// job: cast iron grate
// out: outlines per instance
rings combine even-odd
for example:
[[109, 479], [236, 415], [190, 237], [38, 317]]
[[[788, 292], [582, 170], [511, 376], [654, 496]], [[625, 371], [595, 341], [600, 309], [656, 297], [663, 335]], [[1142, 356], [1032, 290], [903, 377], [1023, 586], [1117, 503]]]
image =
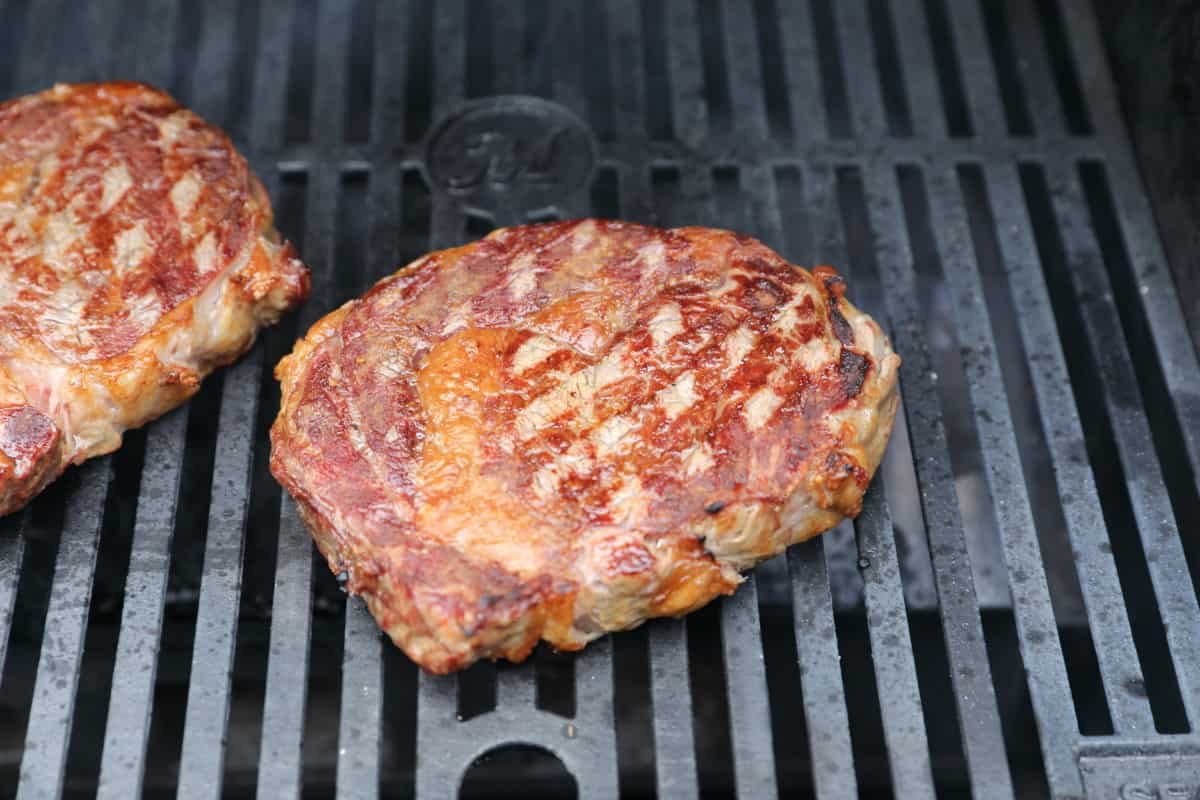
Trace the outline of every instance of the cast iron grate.
[[[155, 82], [230, 131], [268, 185], [283, 229], [314, 268], [314, 299], [183, 408], [131, 437], [119, 453], [73, 471], [0, 532], [0, 795], [258, 797], [498, 794], [820, 796], [1115, 796], [1118, 790], [1192, 787], [1200, 773], [1200, 543], [1179, 535], [1200, 521], [1200, 372], [1120, 118], [1091, 7], [1085, 0], [814, 0], [583, 2], [261, 0], [255, 3], [134, 0], [119, 7], [0, 0], [0, 96], [35, 91], [53, 82], [122, 77]], [[430, 247], [460, 243], [502, 223], [589, 214], [669, 224], [715, 224], [752, 232], [798, 263], [844, 266], [856, 301], [884, 323], [902, 355], [904, 409], [887, 460], [858, 520], [761, 567], [736, 595], [684, 621], [659, 621], [567, 656], [543, 652], [521, 667], [481, 665], [456, 678], [425, 677], [382, 639], [361, 605], [340, 595], [266, 468], [266, 432], [278, 400], [269, 369], [315, 318]], [[457, 183], [442, 182], [425, 162], [430, 130], [470, 99], [507, 93], [552, 99], [543, 128], [575, 115], [596, 140], [590, 181], [564, 184], [561, 161], [584, 158], [578, 141], [470, 139]], [[504, 133], [530, 104], [506, 104], [512, 119], [475, 133]]]

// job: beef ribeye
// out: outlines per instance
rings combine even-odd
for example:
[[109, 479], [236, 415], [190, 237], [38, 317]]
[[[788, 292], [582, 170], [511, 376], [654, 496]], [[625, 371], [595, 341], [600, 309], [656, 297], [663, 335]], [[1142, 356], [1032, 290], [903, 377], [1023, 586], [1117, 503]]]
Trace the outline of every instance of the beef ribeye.
[[236, 358], [250, 346], [259, 327], [272, 322], [308, 294], [308, 274], [290, 246], [278, 240], [267, 195], [227, 137], [160, 91], [136, 83], [66, 85], [0, 105], [0, 515], [21, 507], [69, 464], [115, 450], [125, 430], [143, 424], [191, 397], [207, 372]]
[[408, 655], [432, 673], [458, 669], [481, 657], [523, 659], [539, 639], [575, 650], [607, 631], [631, 628], [649, 617], [684, 614], [736, 589], [744, 569], [855, 514], [888, 439], [897, 403], [898, 359], [878, 325], [843, 299], [844, 281], [828, 266], [805, 272], [751, 238], [705, 228], [665, 230], [615, 222], [586, 220], [503, 229], [476, 243], [427, 255], [319, 321], [278, 367], [283, 406], [272, 430], [272, 470], [294, 498], [332, 570], [346, 573], [349, 591], [362, 596], [380, 625]]

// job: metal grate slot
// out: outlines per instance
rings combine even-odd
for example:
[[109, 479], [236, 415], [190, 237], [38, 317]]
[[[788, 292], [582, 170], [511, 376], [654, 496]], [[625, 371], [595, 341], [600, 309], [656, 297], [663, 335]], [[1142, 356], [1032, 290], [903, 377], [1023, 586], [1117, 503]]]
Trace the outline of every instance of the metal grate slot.
[[[1102, 796], [1123, 782], [1184, 783], [1200, 771], [1200, 546], [1188, 534], [1200, 517], [1200, 367], [1124, 130], [1088, 0], [755, 0], [560, 2], [263, 0], [207, 5], [145, 0], [134, 11], [0, 0], [0, 90], [6, 97], [60, 81], [128, 77], [159, 83], [230, 132], [267, 184], [282, 228], [314, 268], [314, 298], [183, 408], [133, 435], [121, 453], [72, 471], [21, 514], [0, 523], [0, 795], [445, 797], [481, 791], [578, 790], [579, 796], [930, 797]], [[539, 651], [522, 667], [482, 665], [455, 677], [424, 676], [383, 637], [360, 600], [344, 598], [266, 464], [278, 393], [270, 368], [315, 319], [430, 248], [457, 244], [504, 225], [593, 214], [665, 225], [713, 224], [754, 234], [798, 264], [834, 263], [848, 276], [853, 300], [883, 323], [903, 357], [902, 405], [891, 447], [859, 518], [760, 567], [738, 593], [692, 616], [601, 640], [577, 655]], [[596, 143], [594, 176], [543, 206], [465, 207], [439, 184], [426, 162], [430, 131], [469, 98], [525, 93], [553, 100], [587, 122]]]

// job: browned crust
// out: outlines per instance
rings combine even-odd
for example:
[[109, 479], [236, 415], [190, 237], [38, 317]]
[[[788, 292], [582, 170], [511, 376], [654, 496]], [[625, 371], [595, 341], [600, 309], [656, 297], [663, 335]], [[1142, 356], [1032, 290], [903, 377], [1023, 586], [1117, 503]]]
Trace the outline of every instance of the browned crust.
[[[507, 229], [473, 245], [430, 255], [319, 321], [276, 368], [283, 400], [272, 433], [271, 470], [294, 498], [333, 572], [346, 572], [348, 591], [362, 596], [382, 628], [422, 667], [437, 674], [458, 669], [481, 657], [521, 660], [541, 638], [562, 649], [577, 649], [604, 632], [632, 627], [648, 617], [685, 614], [736, 588], [747, 567], [858, 513], [863, 492], [881, 458], [897, 405], [895, 356], [878, 326], [844, 299], [844, 284], [832, 269], [799, 270], [753, 240], [707, 229], [664, 231], [623, 224], [588, 221]], [[749, 325], [757, 342], [721, 388], [700, 392], [680, 415], [639, 429], [621, 463], [636, 464], [641, 483], [633, 501], [683, 503], [682, 511], [655, 506], [635, 524], [620, 521], [603, 472], [540, 497], [504, 448], [521, 415], [545, 400], [573, 369], [594, 369], [621, 346], [638, 326], [641, 312], [674, 304], [682, 308], [681, 336], [703, 332], [723, 348]], [[673, 483], [655, 464], [683, 470], [678, 442], [653, 431], [672, 431], [707, 407], [715, 473]], [[768, 340], [787, 300], [797, 309], [793, 338], [779, 344], [790, 360], [807, 341], [820, 363], [769, 379], [754, 364], [781, 366]], [[515, 365], [533, 330], [550, 331], [579, 350], [546, 357], [528, 372], [551, 374], [542, 390], [524, 381]], [[543, 421], [516, 460], [537, 464], [543, 449], [575, 447], [571, 411]], [[662, 264], [641, 264], [624, 284], [628, 252], [645, 253], [665, 243], [671, 278], [645, 277]], [[512, 298], [554, 285], [561, 276], [603, 287], [597, 298], [580, 300], [575, 289], [552, 290], [523, 307]], [[702, 290], [687, 294], [689, 282], [717, 288], [735, 266], [742, 287], [716, 305]], [[763, 428], [749, 430], [755, 391], [778, 382], [778, 403], [765, 394]], [[562, 243], [580, 243], [599, 273], [579, 279], [576, 253]], [[703, 350], [692, 350], [679, 364], [697, 374], [714, 368]], [[719, 413], [712, 408], [723, 391], [737, 402]], [[595, 453], [602, 420], [584, 431]], [[536, 289], [516, 264], [528, 265], [536, 261]], [[721, 317], [720, 303], [740, 304], [732, 319]], [[515, 390], [521, 402], [508, 409], [502, 399]], [[648, 356], [675, 345], [654, 342]], [[646, 401], [636, 401], [629, 414], [644, 413]], [[601, 388], [591, 399], [597, 407], [606, 402]], [[399, 361], [379, 364], [380, 350]], [[386, 427], [389, 440], [369, 438]], [[574, 310], [557, 308], [566, 297]]]
[[[124, 430], [144, 424], [192, 397], [207, 373], [238, 358], [252, 345], [256, 332], [308, 296], [309, 276], [290, 244], [279, 242], [266, 192], [224, 134], [181, 107], [168, 95], [144, 84], [121, 82], [64, 86], [0, 104], [0, 299], [0, 405], [31, 409], [53, 429], [32, 458], [0, 460], [0, 515], [19, 509], [67, 466], [118, 448]], [[56, 293], [73, 283], [94, 289], [69, 303]], [[120, 261], [131, 240], [142, 246], [137, 263]], [[179, 200], [192, 206], [181, 211], [172, 192], [183, 179], [193, 182]], [[20, 444], [0, 431], [0, 454]], [[68, 226], [64, 235], [53, 235], [52, 225]], [[179, 141], [166, 142], [168, 128]]]

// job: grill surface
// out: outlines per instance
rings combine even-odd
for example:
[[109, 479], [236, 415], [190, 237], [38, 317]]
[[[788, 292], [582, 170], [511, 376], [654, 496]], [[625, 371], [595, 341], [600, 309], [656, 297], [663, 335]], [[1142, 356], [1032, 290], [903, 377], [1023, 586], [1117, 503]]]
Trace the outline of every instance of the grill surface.
[[[275, 0], [254, 3], [133, 0], [125, 8], [0, 0], [0, 96], [36, 91], [54, 82], [131, 77], [160, 85], [232, 134], [268, 185], [283, 229], [314, 268], [314, 298], [183, 408], [130, 437], [120, 452], [74, 470], [0, 530], [0, 796], [147, 795], [296, 797], [309, 791], [347, 798], [489, 792], [560, 795], [573, 780], [580, 796], [854, 796], [1115, 796], [1200, 782], [1199, 542], [1179, 534], [1200, 522], [1200, 371], [1121, 121], [1091, 7], [1083, 0], [904, 0], [549, 3]], [[540, 651], [526, 666], [480, 665], [458, 677], [428, 678], [384, 642], [360, 602], [344, 600], [266, 468], [266, 432], [279, 398], [269, 369], [317, 317], [429, 248], [464, 242], [501, 223], [592, 214], [665, 224], [712, 224], [751, 232], [797, 263], [842, 265], [856, 302], [886, 325], [903, 357], [903, 410], [891, 448], [859, 519], [760, 568], [736, 595], [684, 621], [658, 621], [570, 656]], [[469, 98], [515, 93], [549, 98], [575, 114], [595, 134], [594, 171], [581, 189], [554, 182], [588, 156], [577, 142], [511, 152], [527, 172], [486, 192], [429, 178], [428, 133]], [[503, 149], [463, 162], [504, 183]]]

